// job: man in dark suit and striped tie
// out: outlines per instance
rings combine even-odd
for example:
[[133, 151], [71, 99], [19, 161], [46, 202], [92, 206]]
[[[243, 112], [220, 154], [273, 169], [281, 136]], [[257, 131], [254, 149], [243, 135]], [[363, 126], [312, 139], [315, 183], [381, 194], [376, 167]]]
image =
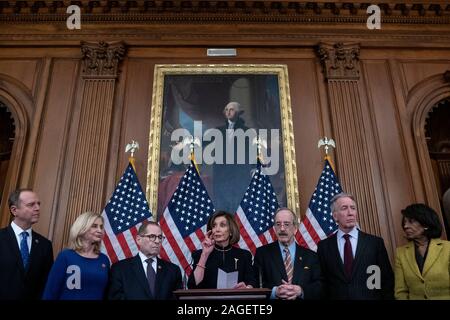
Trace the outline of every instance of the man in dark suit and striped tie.
[[293, 212], [287, 208], [279, 208], [275, 214], [274, 220], [275, 222], [274, 226], [278, 237], [278, 241], [257, 248], [254, 261], [255, 271], [262, 287], [272, 289], [271, 299], [320, 299], [321, 295], [321, 273], [319, 261], [317, 255], [313, 251], [304, 248], [297, 245], [294, 239], [295, 232], [298, 228], [297, 218]]
[[30, 189], [18, 189], [11, 193], [8, 200], [9, 207], [13, 220], [9, 226], [0, 230], [0, 300], [35, 299], [40, 299], [47, 280], [48, 274], [53, 263], [53, 252], [51, 242], [36, 232], [32, 230], [32, 225], [38, 222], [40, 213], [40, 202], [37, 194]]
[[382, 238], [362, 232], [357, 227], [357, 207], [354, 197], [347, 193], [341, 193], [334, 196], [331, 200], [331, 210], [334, 218], [339, 227], [337, 232], [328, 238], [319, 242], [317, 252], [321, 264], [321, 268], [324, 279], [324, 289], [327, 297], [331, 299], [344, 300], [368, 300], [393, 299], [394, 277], [385, 246]]

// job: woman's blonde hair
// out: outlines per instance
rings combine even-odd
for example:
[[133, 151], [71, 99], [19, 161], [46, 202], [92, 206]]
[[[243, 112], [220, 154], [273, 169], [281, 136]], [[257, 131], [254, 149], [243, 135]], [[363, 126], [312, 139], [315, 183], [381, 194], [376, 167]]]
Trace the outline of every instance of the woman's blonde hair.
[[[91, 212], [86, 212], [78, 216], [71, 227], [69, 235], [69, 240], [68, 247], [76, 251], [80, 251], [83, 247], [82, 241], [82, 237], [92, 226], [97, 218], [99, 218], [104, 222], [103, 217], [99, 214]], [[94, 251], [97, 255], [100, 253], [101, 241], [94, 244]]]

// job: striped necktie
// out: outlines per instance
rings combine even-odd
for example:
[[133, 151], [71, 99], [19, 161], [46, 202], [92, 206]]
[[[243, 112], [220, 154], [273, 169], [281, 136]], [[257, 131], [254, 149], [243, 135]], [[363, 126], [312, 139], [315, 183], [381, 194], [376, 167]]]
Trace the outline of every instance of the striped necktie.
[[289, 249], [286, 246], [283, 251], [284, 251], [285, 255], [284, 263], [286, 271], [287, 277], [289, 283], [292, 283], [293, 273], [293, 266], [291, 257]]

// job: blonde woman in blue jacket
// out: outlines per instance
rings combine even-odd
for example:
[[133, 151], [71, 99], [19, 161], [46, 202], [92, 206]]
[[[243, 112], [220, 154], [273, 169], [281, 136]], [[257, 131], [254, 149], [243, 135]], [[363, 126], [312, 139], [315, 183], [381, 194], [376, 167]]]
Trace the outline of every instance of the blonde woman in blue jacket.
[[409, 243], [401, 247], [397, 248], [396, 254], [395, 273], [395, 295], [396, 299], [408, 299], [412, 300], [433, 299], [450, 300], [450, 242], [440, 239], [442, 231], [442, 227], [437, 214], [434, 210], [424, 204], [413, 204], [402, 210], [402, 226]]

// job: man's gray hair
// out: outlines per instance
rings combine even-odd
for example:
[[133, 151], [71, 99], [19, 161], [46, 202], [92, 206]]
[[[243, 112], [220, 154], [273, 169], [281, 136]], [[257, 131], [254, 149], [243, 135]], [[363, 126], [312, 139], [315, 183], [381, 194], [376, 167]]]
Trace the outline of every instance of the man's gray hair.
[[236, 110], [239, 115], [245, 112], [244, 111], [244, 110], [240, 103], [235, 101], [232, 101], [228, 103], [227, 104], [224, 108], [223, 110], [225, 113], [225, 108], [229, 105], [231, 104], [234, 105]]
[[341, 192], [332, 197], [331, 201], [330, 199], [330, 204], [331, 212], [335, 212], [337, 208], [336, 209], [336, 204], [335, 204], [338, 199], [344, 198], [348, 198], [352, 199], [355, 203], [356, 205], [356, 201], [355, 198], [352, 194], [343, 192]]
[[286, 211], [284, 210], [291, 212], [291, 213], [293, 217], [293, 223], [295, 226], [298, 225], [298, 218], [296, 214], [290, 209], [286, 207], [280, 207], [275, 211], [274, 216], [274, 221], [276, 216], [280, 211]]

